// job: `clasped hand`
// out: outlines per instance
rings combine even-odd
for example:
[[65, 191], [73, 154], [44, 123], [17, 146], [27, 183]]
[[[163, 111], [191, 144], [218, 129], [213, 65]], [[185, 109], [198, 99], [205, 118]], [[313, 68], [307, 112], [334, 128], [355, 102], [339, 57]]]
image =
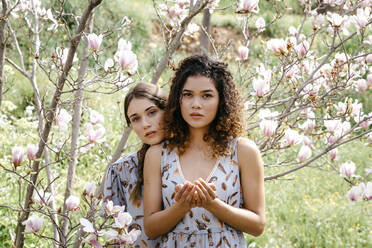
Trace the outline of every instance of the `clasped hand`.
[[212, 202], [217, 198], [216, 192], [216, 188], [214, 184], [205, 182], [201, 177], [192, 183], [187, 181], [184, 185], [178, 183], [175, 188], [175, 201], [189, 208], [198, 207], [202, 207], [206, 209], [211, 206]]

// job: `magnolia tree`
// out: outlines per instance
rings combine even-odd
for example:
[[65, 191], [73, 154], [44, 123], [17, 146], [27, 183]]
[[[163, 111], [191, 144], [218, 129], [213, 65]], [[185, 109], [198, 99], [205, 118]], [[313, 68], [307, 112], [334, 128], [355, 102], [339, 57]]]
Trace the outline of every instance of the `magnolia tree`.
[[[240, 85], [245, 102], [248, 135], [259, 146], [267, 166], [283, 168], [280, 173], [266, 176], [265, 180], [277, 179], [312, 164], [330, 165], [350, 184], [351, 190], [345, 193], [352, 202], [372, 199], [371, 167], [365, 171], [357, 171], [353, 161], [338, 165], [338, 147], [357, 139], [372, 144], [372, 136], [370, 127], [372, 114], [367, 111], [358, 98], [369, 94], [372, 87], [372, 42], [370, 9], [372, 1], [300, 1], [303, 19], [299, 26], [289, 28], [284, 37], [266, 38], [265, 31], [281, 19], [290, 9], [285, 2], [271, 0], [273, 16], [262, 18], [258, 0], [231, 1], [229, 5], [223, 6], [216, 0], [196, 0], [154, 1], [153, 5], [160, 28], [164, 46], [160, 57], [156, 59], [150, 83], [156, 83], [172, 61], [172, 57], [186, 39], [196, 39], [201, 34], [208, 39], [211, 48], [209, 55], [230, 64], [236, 83]], [[107, 203], [99, 215], [102, 188], [89, 181], [80, 192], [73, 192], [77, 159], [94, 147], [106, 143], [104, 115], [85, 105], [84, 99], [99, 94], [112, 94], [144, 78], [139, 73], [143, 61], [139, 61], [130, 41], [123, 34], [128, 34], [136, 21], [125, 16], [108, 26], [99, 25], [93, 21], [98, 17], [102, 0], [92, 0], [79, 4], [79, 11], [67, 14], [64, 1], [59, 1], [57, 6], [50, 6], [38, 0], [24, 1], [3, 0], [0, 27], [0, 55], [4, 58], [0, 61], [1, 93], [7, 82], [3, 74], [5, 64], [18, 71], [32, 85], [34, 106], [25, 110], [34, 114], [37, 125], [38, 144], [29, 144], [25, 147], [15, 145], [12, 150], [12, 163], [0, 165], [4, 171], [17, 178], [19, 186], [19, 205], [7, 207], [19, 213], [14, 240], [16, 247], [24, 247], [25, 234], [32, 233], [60, 247], [78, 247], [84, 242], [96, 247], [133, 244], [140, 232], [127, 229], [132, 219], [122, 206], [113, 206], [111, 201]], [[202, 12], [223, 11], [235, 12], [237, 26], [241, 28], [242, 38], [237, 47], [217, 43], [210, 32], [193, 21], [195, 16]], [[127, 127], [123, 133], [108, 165], [117, 160], [122, 153], [130, 132]], [[40, 95], [38, 75], [47, 79], [54, 96]], [[67, 174], [55, 177], [53, 172], [62, 159], [68, 164]], [[55, 192], [54, 187], [60, 180], [66, 183], [64, 192]], [[32, 42], [19, 39], [21, 33], [31, 34]], [[45, 230], [44, 225], [53, 226], [53, 235]], [[258, 56], [250, 56], [250, 51], [255, 50]], [[39, 176], [45, 172], [47, 181]], [[83, 110], [88, 113], [88, 118], [82, 115]], [[236, 60], [227, 59], [235, 54]], [[105, 174], [103, 169], [97, 180]]]

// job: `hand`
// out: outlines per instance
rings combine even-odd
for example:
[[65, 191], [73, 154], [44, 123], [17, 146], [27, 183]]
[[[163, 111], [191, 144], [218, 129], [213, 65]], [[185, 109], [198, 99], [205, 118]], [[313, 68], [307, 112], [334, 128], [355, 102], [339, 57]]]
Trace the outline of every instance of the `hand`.
[[216, 198], [217, 198], [216, 192], [216, 188], [214, 184], [210, 184], [206, 182], [201, 178], [200, 178], [194, 182], [197, 194], [198, 197], [196, 201], [196, 205], [199, 207], [204, 207], [202, 208], [208, 209]]
[[190, 209], [195, 206], [195, 199], [194, 201], [195, 193], [195, 185], [191, 184], [191, 183], [186, 181], [185, 185], [177, 184], [175, 188], [175, 193], [176, 191], [175, 197], [175, 201], [180, 204], [184, 207], [186, 207], [189, 209]]

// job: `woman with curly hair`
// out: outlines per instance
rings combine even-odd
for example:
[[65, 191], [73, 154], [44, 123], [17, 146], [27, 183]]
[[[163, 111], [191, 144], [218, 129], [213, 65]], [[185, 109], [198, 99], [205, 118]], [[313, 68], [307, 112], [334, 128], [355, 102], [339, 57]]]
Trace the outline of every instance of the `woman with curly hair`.
[[226, 64], [214, 61], [204, 55], [196, 55], [187, 58], [182, 61], [173, 78], [168, 103], [165, 114], [165, 134], [167, 142], [149, 148], [145, 158], [144, 181], [144, 221], [145, 231], [149, 238], [155, 238], [162, 235], [162, 247], [247, 247], [243, 232], [256, 236], [262, 234], [265, 224], [265, 205], [263, 171], [263, 164], [259, 150], [251, 140], [238, 137], [243, 133], [242, 101]]
[[108, 168], [105, 176], [104, 193], [104, 207], [108, 201], [112, 201], [113, 205], [125, 206], [125, 211], [129, 212], [134, 219], [128, 228], [130, 232], [135, 229], [141, 231], [141, 234], [134, 243], [134, 247], [157, 247], [159, 244], [159, 240], [149, 240], [143, 229], [143, 196], [142, 192], [143, 184], [143, 170], [144, 160], [146, 152], [151, 145], [157, 144], [164, 140], [163, 120], [164, 110], [166, 106], [167, 96], [160, 88], [155, 85], [147, 83], [139, 83], [127, 93], [124, 102], [124, 108], [125, 118], [128, 126], [131, 126], [136, 134], [143, 143], [140, 150], [120, 159]]

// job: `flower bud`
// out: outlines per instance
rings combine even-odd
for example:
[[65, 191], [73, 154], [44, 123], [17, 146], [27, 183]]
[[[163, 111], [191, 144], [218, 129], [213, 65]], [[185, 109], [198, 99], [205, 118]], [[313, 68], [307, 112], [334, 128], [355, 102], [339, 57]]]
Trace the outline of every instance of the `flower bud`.
[[12, 149], [12, 161], [15, 167], [19, 166], [22, 163], [24, 155], [24, 151], [22, 147], [16, 146]]
[[32, 144], [28, 144], [27, 147], [27, 156], [29, 160], [34, 160], [36, 158], [36, 154], [38, 150], [38, 147], [37, 146]]

